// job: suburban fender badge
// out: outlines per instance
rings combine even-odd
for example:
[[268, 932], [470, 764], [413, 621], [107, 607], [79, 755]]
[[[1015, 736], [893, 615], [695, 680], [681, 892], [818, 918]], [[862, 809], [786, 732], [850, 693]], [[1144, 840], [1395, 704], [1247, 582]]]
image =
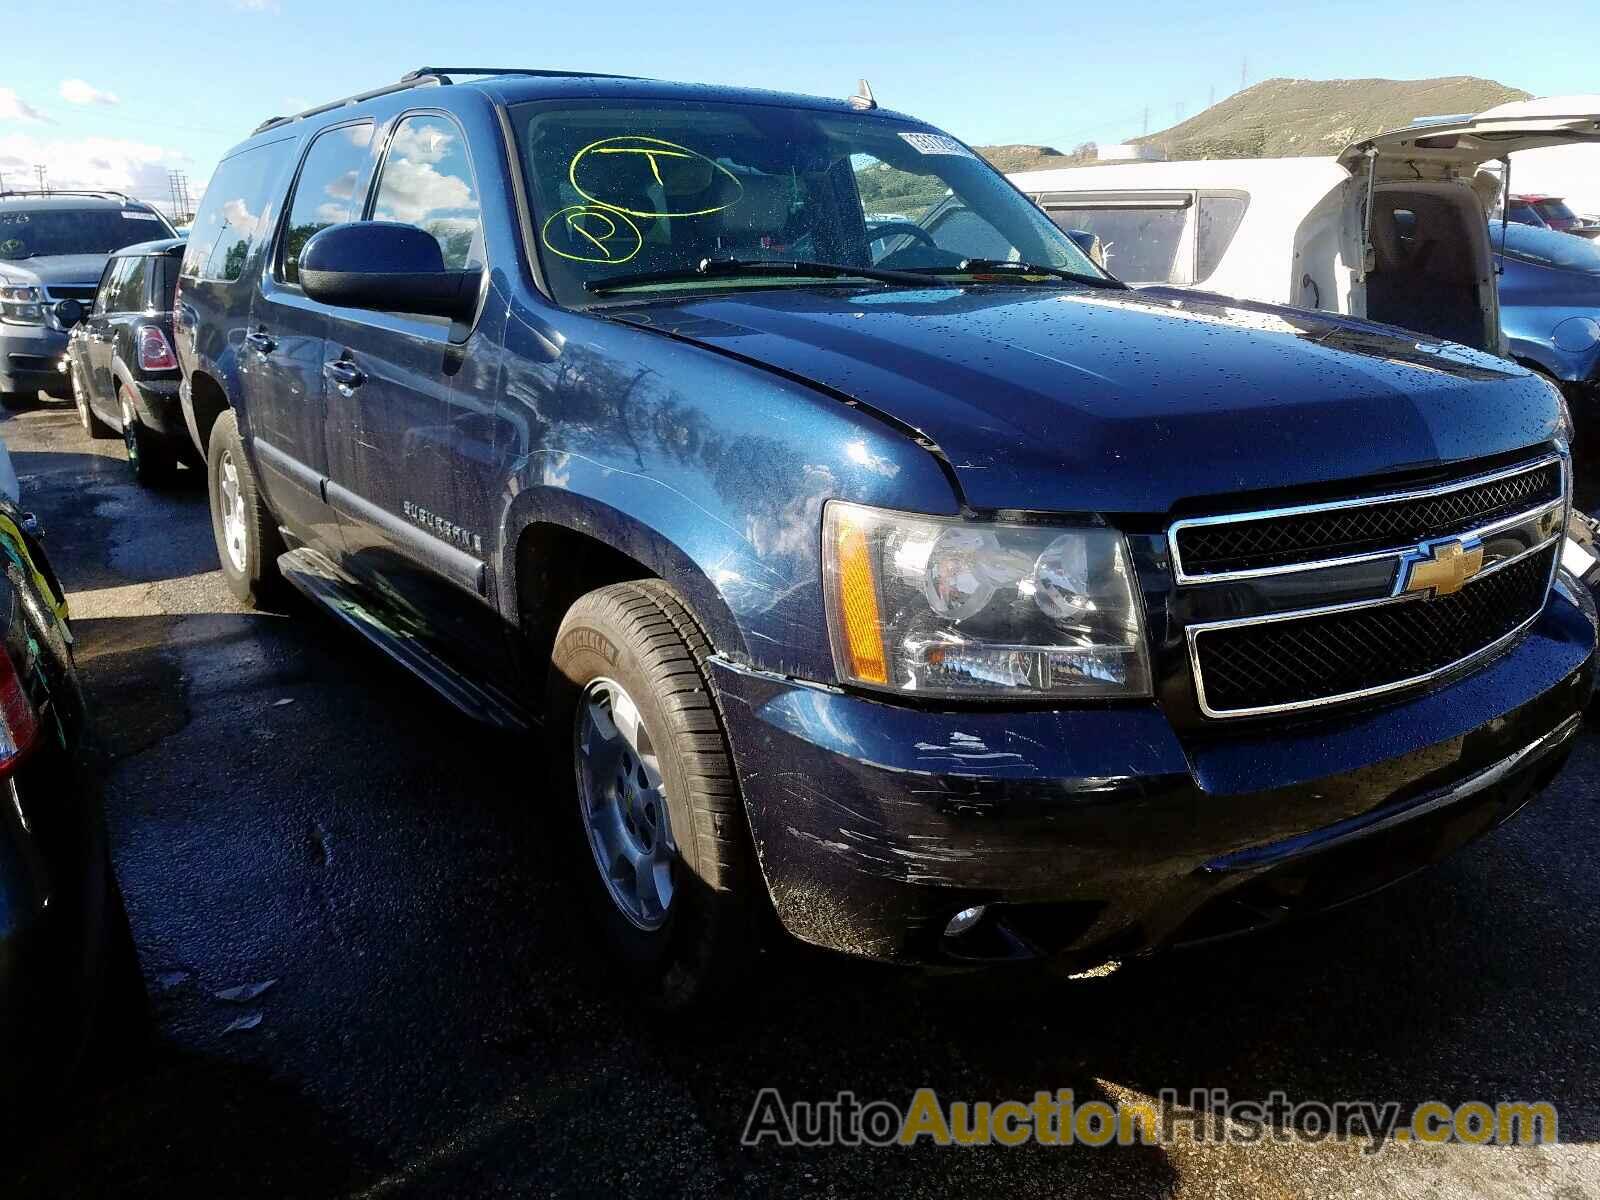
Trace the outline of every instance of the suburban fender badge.
[[1395, 594], [1423, 594], [1429, 599], [1455, 594], [1482, 571], [1484, 563], [1484, 548], [1481, 541], [1463, 542], [1457, 538], [1423, 545], [1403, 555], [1397, 579]]

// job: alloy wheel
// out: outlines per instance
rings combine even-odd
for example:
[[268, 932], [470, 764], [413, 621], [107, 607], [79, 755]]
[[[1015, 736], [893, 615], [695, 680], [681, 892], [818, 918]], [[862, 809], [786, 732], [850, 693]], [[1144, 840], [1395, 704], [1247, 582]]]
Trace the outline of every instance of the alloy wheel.
[[575, 718], [573, 747], [581, 814], [594, 859], [614, 903], [632, 925], [647, 932], [660, 928], [669, 916], [674, 894], [674, 864], [678, 855], [670, 824], [660, 768], [652, 737], [631, 695], [615, 681], [604, 677], [590, 681], [579, 702]]
[[241, 489], [238, 470], [230, 451], [224, 450], [220, 458], [218, 486], [224, 541], [229, 558], [236, 571], [242, 573], [247, 569], [248, 535], [243, 494]]

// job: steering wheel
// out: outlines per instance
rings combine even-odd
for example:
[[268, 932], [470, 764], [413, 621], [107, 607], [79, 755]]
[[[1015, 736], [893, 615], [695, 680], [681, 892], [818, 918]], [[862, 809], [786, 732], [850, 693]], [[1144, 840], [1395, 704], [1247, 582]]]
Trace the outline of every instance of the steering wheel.
[[905, 234], [930, 247], [938, 249], [938, 245], [934, 238], [924, 228], [908, 220], [893, 220], [866, 226], [866, 232], [869, 243], [893, 236]]

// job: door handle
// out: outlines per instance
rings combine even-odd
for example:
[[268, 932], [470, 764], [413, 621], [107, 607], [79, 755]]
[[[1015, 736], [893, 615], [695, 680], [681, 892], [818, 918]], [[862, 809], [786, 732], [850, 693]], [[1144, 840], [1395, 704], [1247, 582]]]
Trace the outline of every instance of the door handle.
[[353, 363], [346, 360], [339, 360], [323, 364], [323, 373], [328, 380], [345, 389], [354, 389], [366, 382], [367, 375]]
[[246, 335], [244, 340], [247, 346], [261, 354], [270, 354], [276, 347], [276, 341], [264, 332], [255, 332]]

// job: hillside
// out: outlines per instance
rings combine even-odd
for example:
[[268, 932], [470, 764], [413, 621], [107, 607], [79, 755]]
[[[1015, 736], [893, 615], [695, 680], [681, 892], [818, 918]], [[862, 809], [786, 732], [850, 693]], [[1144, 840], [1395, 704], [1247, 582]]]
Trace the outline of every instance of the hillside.
[[1271, 79], [1239, 92], [1185, 121], [1136, 141], [1159, 144], [1172, 159], [1297, 156], [1336, 153], [1354, 140], [1388, 129], [1403, 126], [1422, 116], [1477, 113], [1501, 103], [1528, 98], [1530, 94], [1490, 80], [1463, 76], [1410, 81], [1378, 79], [1328, 80]]

